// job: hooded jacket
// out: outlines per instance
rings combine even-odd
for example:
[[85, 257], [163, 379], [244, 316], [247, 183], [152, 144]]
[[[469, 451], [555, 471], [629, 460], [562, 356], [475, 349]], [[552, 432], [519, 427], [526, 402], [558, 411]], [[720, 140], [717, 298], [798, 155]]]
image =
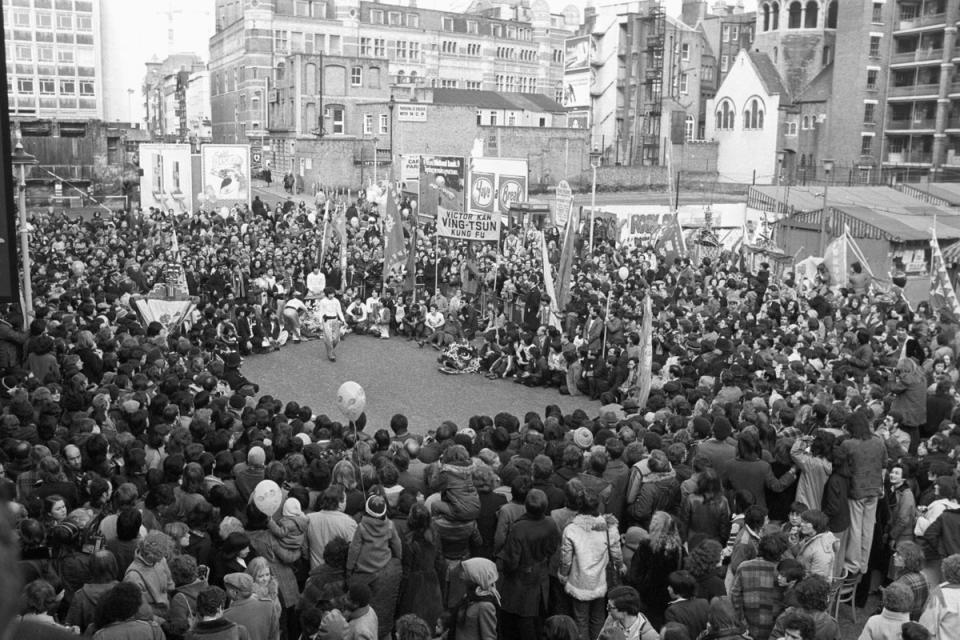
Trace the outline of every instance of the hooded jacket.
[[559, 574], [561, 581], [565, 582], [565, 591], [579, 601], [589, 601], [604, 597], [607, 590], [606, 569], [608, 562], [612, 561], [621, 570], [623, 564], [617, 520], [611, 516], [594, 516], [579, 514], [573, 520], [563, 531], [561, 547], [561, 564]]
[[356, 530], [348, 552], [347, 566], [348, 572], [365, 573], [376, 573], [384, 569], [393, 557], [402, 558], [402, 547], [400, 538], [393, 524], [390, 520], [376, 518], [364, 514]]
[[960, 508], [944, 510], [940, 516], [929, 525], [924, 532], [922, 539], [925, 546], [930, 557], [930, 551], [934, 551], [938, 557], [945, 558], [954, 554], [960, 553]]
[[834, 547], [837, 542], [836, 537], [829, 531], [825, 531], [799, 543], [796, 558], [802, 564], [808, 575], [817, 575], [828, 577], [833, 576], [833, 567], [836, 553]]

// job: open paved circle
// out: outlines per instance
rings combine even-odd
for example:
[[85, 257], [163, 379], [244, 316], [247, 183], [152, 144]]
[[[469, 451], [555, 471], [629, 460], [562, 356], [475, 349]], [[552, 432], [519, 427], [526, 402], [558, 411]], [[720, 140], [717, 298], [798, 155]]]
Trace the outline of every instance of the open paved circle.
[[437, 371], [438, 352], [428, 346], [421, 348], [403, 338], [383, 340], [365, 336], [349, 336], [337, 349], [337, 362], [327, 362], [322, 341], [317, 340], [287, 345], [275, 353], [245, 357], [242, 373], [260, 386], [260, 393], [272, 395], [285, 403], [292, 400], [309, 406], [315, 414], [327, 414], [333, 420], [344, 420], [336, 405], [336, 391], [344, 381], [353, 380], [365, 389], [367, 401], [367, 425], [365, 431], [372, 434], [378, 428], [388, 428], [390, 417], [397, 412], [408, 417], [411, 432], [423, 434], [449, 419], [464, 428], [472, 415], [494, 415], [503, 410], [521, 418], [527, 411], [535, 411], [542, 416], [547, 405], [557, 404], [565, 414], [582, 407], [592, 418], [601, 405], [582, 396], [573, 398], [562, 395], [554, 388], [529, 388], [509, 380], [490, 380], [479, 374], [447, 375]]

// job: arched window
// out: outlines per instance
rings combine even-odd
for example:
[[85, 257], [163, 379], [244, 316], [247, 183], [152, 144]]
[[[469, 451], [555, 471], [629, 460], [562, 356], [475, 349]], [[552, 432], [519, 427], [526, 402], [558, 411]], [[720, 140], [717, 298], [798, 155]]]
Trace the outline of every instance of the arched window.
[[732, 130], [734, 126], [735, 111], [732, 102], [728, 99], [724, 99], [718, 107], [716, 113], [716, 128], [719, 130]]
[[808, 28], [812, 29], [817, 28], [819, 6], [818, 2], [814, 0], [809, 0], [806, 5], [806, 10], [804, 20], [804, 28]]
[[275, 79], [278, 84], [281, 79], [282, 81], [284, 77], [285, 67], [284, 62], [281, 61], [277, 63], [275, 75]]
[[806, 130], [810, 128], [810, 119], [808, 115], [804, 115], [802, 119], [802, 124], [801, 129]]
[[837, 29], [837, 4], [836, 0], [834, 0], [828, 4], [827, 10], [826, 21], [826, 28]]
[[770, 27], [770, 4], [764, 4], [762, 9], [763, 15], [762, 29], [764, 32], [769, 31]]
[[764, 109], [762, 101], [758, 98], [754, 97], [747, 101], [743, 115], [744, 129], [758, 130], [763, 128], [764, 120]]
[[795, 0], [789, 5], [788, 14], [788, 29], [797, 29], [802, 27], [802, 16], [803, 10], [801, 2], [799, 0]]
[[779, 23], [780, 7], [779, 3], [775, 2], [771, 6], [772, 24], [771, 30], [779, 30]]
[[685, 140], [688, 141], [694, 140], [695, 136], [696, 124], [696, 119], [691, 115], [687, 115], [685, 119]]

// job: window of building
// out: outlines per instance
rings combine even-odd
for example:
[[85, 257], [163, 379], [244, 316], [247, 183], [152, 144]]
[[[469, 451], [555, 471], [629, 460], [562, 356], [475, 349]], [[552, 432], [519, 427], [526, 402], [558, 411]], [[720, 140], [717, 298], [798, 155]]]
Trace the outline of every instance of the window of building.
[[32, 94], [34, 90], [34, 84], [32, 78], [19, 78], [17, 81], [17, 87], [18, 93], [23, 94]]
[[407, 41], [396, 41], [395, 50], [395, 59], [400, 60], [407, 60]]
[[452, 17], [442, 17], [442, 31], [454, 31], [454, 21]]
[[288, 53], [288, 34], [286, 30], [274, 30], [274, 50], [278, 53]]
[[403, 17], [401, 13], [392, 11], [388, 13], [388, 24], [392, 26], [402, 26], [403, 22]]
[[406, 26], [409, 28], [419, 28], [420, 25], [419, 16], [418, 14], [408, 13], [406, 16]]
[[374, 40], [374, 56], [377, 57], [382, 58], [386, 56], [386, 39], [378, 38]]
[[804, 23], [804, 28], [816, 28], [818, 20], [819, 4], [817, 0], [809, 0], [806, 4], [805, 10]]
[[696, 119], [691, 115], [687, 115], [685, 119], [684, 126], [684, 135], [686, 141], [691, 141], [695, 139], [696, 125]]
[[507, 25], [506, 30], [506, 38], [514, 40], [517, 39], [517, 27], [511, 25]]
[[72, 79], [64, 79], [60, 81], [60, 95], [76, 95], [76, 81]]
[[510, 126], [516, 126], [516, 116], [514, 112], [510, 112], [507, 116], [507, 125]]
[[373, 114], [365, 114], [363, 122], [363, 135], [372, 135], [373, 131]]
[[872, 103], [865, 103], [864, 108], [863, 124], [875, 124], [876, 110], [876, 104]]
[[301, 32], [291, 32], [291, 53], [303, 53], [305, 48], [304, 45], [304, 34]]
[[482, 125], [482, 111], [478, 109], [476, 113], [476, 122], [477, 126]]
[[872, 6], [872, 23], [877, 24], [883, 24], [883, 3], [879, 2], [874, 2]]
[[482, 85], [481, 81], [476, 81], [466, 80], [465, 83], [465, 88], [469, 90], [480, 90]]
[[701, 76], [703, 80], [708, 81], [712, 81], [714, 78], [714, 68], [709, 65], [701, 67]]
[[869, 43], [869, 56], [873, 58], [880, 58], [880, 52], [881, 36], [877, 35], [871, 35]]
[[679, 90], [681, 94], [686, 95], [688, 92], [688, 73], [681, 73], [679, 81]]
[[75, 59], [74, 53], [73, 49], [58, 48], [57, 51], [57, 62], [62, 63], [69, 64], [74, 63]]
[[338, 35], [331, 35], [329, 40], [330, 52], [333, 55], [338, 55], [342, 54], [342, 36]]
[[70, 14], [57, 13], [57, 28], [63, 30], [73, 30], [73, 16]]
[[730, 37], [730, 25], [725, 23], [722, 27], [722, 41], [729, 41]]
[[772, 21], [771, 30], [779, 30], [779, 21], [780, 7], [778, 2], [774, 2], [771, 6], [771, 23]]
[[502, 37], [503, 31], [503, 27], [499, 24], [495, 24], [491, 26], [491, 32], [494, 38], [498, 38]]
[[721, 62], [720, 68], [723, 73], [728, 72], [729, 60], [729, 56], [725, 54], [721, 56]]
[[343, 106], [339, 105], [330, 105], [329, 110], [331, 121], [331, 133], [341, 135], [345, 133], [345, 110]]
[[92, 21], [92, 17], [88, 16], [77, 16], [77, 30], [84, 32], [91, 32], [93, 28]]
[[797, 132], [798, 128], [796, 121], [785, 122], [785, 128], [784, 132], [786, 136], [797, 136]]
[[379, 114], [379, 134], [387, 134], [389, 130], [389, 118], [388, 114]]
[[681, 60], [686, 61], [690, 60], [690, 45], [687, 43], [683, 43], [681, 46]]
[[717, 130], [731, 130], [734, 128], [735, 114], [734, 108], [732, 103], [729, 99], [724, 99], [716, 110], [715, 117]]
[[743, 116], [743, 129], [758, 130], [763, 129], [764, 121], [764, 112], [762, 103], [759, 98], [753, 98], [748, 101]]
[[362, 66], [353, 66], [351, 69], [351, 87], [362, 87]]
[[803, 130], [807, 130], [811, 129], [811, 120], [809, 115], [804, 115], [802, 119], [802, 128]]
[[828, 3], [826, 18], [826, 28], [836, 29], [837, 25], [837, 4], [836, 0]]
[[770, 12], [771, 12], [769, 4], [764, 3], [762, 7], [762, 30], [765, 32], [770, 30]]
[[16, 45], [16, 60], [19, 62], [29, 62], [33, 60], [32, 47], [29, 45]]
[[730, 32], [730, 42], [738, 42], [740, 36], [739, 25], [731, 25]]
[[479, 34], [479, 26], [477, 21], [473, 20], [468, 20], [466, 23], [467, 34]]
[[802, 22], [803, 6], [799, 0], [795, 0], [788, 6], [788, 29], [796, 29], [801, 28]]
[[36, 28], [41, 29], [51, 29], [53, 24], [53, 19], [52, 15], [48, 12], [38, 12], [35, 14], [36, 24]]
[[384, 14], [383, 10], [377, 9], [372, 9], [370, 12], [370, 22], [373, 24], [384, 24]]
[[866, 88], [869, 90], [875, 90], [878, 88], [879, 70], [877, 69], [867, 69], [867, 75]]
[[409, 60], [416, 62], [420, 61], [420, 42], [411, 41], [409, 44]]
[[872, 155], [873, 146], [873, 142], [874, 136], [865, 134], [861, 136], [861, 144], [860, 155]]
[[39, 93], [42, 95], [55, 95], [55, 81], [50, 78], [39, 78]]
[[497, 122], [497, 112], [495, 111], [490, 111], [489, 114], [489, 124], [492, 126], [496, 126]]
[[372, 49], [372, 43], [371, 38], [367, 37], [360, 37], [360, 43], [359, 48], [360, 56], [366, 57], [371, 55]]

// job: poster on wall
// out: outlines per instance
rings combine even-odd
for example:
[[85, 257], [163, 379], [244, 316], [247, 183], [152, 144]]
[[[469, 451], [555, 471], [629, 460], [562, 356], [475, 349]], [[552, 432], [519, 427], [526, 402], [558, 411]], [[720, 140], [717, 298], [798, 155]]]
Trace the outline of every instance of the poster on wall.
[[143, 210], [154, 208], [173, 212], [179, 215], [192, 213], [193, 209], [194, 192], [191, 165], [191, 147], [187, 144], [150, 144], [140, 144], [139, 150], [140, 164], [144, 174], [141, 178], [140, 205]]
[[404, 154], [400, 156], [400, 179], [402, 191], [409, 196], [419, 198], [420, 160], [420, 156]]
[[565, 73], [589, 68], [591, 55], [592, 38], [588, 35], [565, 39], [564, 52], [564, 71]]
[[202, 165], [202, 191], [203, 203], [209, 208], [229, 207], [241, 203], [250, 204], [250, 145], [231, 144], [227, 145], [216, 145], [208, 144], [201, 147]]
[[466, 181], [465, 161], [463, 157], [455, 156], [420, 156], [419, 189], [420, 194], [419, 203], [419, 210], [422, 215], [436, 217], [440, 208], [449, 211], [465, 211], [465, 196], [464, 192]]
[[511, 203], [526, 201], [528, 196], [528, 163], [526, 159], [497, 158], [478, 158], [471, 158], [470, 211], [489, 211], [497, 214], [508, 215]]

